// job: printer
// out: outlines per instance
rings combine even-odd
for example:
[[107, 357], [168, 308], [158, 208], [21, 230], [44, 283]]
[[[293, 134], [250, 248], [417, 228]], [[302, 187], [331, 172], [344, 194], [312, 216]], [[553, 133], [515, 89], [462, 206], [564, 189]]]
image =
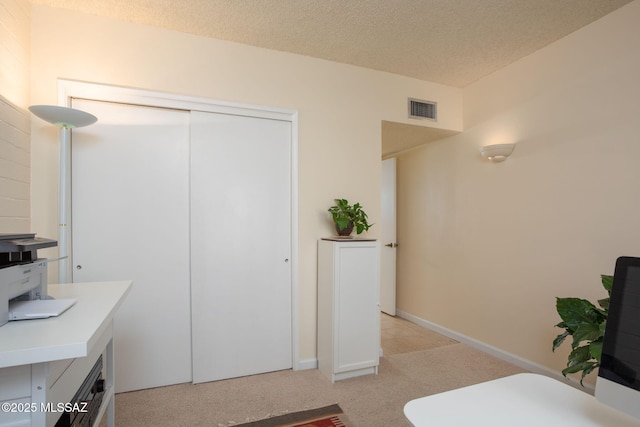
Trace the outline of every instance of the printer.
[[47, 298], [47, 259], [38, 259], [37, 250], [39, 249], [57, 246], [57, 241], [44, 238], [35, 237], [35, 234], [0, 234], [0, 327], [10, 321], [10, 303], [17, 301], [43, 300]]

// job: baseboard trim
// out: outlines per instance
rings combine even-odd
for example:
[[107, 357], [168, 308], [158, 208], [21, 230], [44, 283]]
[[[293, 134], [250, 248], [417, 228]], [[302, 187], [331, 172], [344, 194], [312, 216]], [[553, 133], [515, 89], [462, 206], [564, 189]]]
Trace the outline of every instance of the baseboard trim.
[[515, 355], [477, 340], [411, 314], [401, 310], [396, 311], [397, 316], [408, 321], [459, 342], [470, 346], [493, 356], [497, 358], [531, 372], [543, 375], [565, 382], [578, 389], [594, 395], [594, 386], [590, 384], [586, 384], [583, 388], [576, 379], [563, 377], [561, 373], [555, 371], [524, 358]]
[[298, 361], [297, 366], [293, 369], [297, 371], [300, 370], [304, 370], [317, 369], [318, 367], [318, 363], [317, 359], [313, 358], [311, 359], [302, 360]]

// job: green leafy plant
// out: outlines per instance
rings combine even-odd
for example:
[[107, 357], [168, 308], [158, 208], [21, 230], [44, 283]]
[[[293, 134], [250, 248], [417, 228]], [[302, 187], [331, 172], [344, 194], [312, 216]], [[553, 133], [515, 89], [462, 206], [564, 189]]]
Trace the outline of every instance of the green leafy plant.
[[565, 377], [569, 374], [583, 372], [580, 381], [581, 386], [585, 377], [600, 365], [603, 339], [608, 312], [611, 290], [613, 282], [613, 276], [601, 275], [602, 284], [609, 296], [603, 299], [598, 300], [599, 307], [584, 299], [576, 298], [556, 298], [556, 309], [562, 321], [555, 326], [566, 330], [554, 339], [552, 350], [554, 351], [564, 342], [567, 337], [572, 336], [571, 346], [572, 350], [568, 357], [567, 367], [561, 371]]
[[346, 199], [335, 199], [336, 204], [328, 209], [331, 214], [337, 230], [339, 234], [345, 235], [343, 234], [349, 235], [354, 226], [358, 235], [364, 231], [367, 231], [374, 224], [369, 224], [367, 215], [360, 204], [356, 202], [352, 207]]

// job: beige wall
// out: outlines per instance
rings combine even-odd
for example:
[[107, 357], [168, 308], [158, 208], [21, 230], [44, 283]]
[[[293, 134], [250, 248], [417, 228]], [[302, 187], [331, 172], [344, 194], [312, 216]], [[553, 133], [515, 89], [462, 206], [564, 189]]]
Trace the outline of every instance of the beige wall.
[[[598, 274], [611, 272], [617, 255], [640, 255], [640, 228], [636, 225], [639, 140], [639, 55], [634, 43], [639, 37], [640, 4], [638, 0], [582, 30], [462, 90], [350, 66], [38, 6], [29, 9], [25, 0], [0, 0], [0, 7], [19, 12], [17, 21], [18, 59], [31, 49], [31, 82], [25, 84], [30, 59], [0, 63], [1, 95], [20, 108], [36, 103], [57, 104], [57, 78], [63, 78], [148, 89], [215, 99], [295, 109], [300, 112], [300, 269], [301, 359], [315, 358], [315, 239], [331, 232], [325, 210], [337, 195], [362, 202], [375, 223], [379, 217], [380, 120], [406, 122], [406, 97], [438, 101], [440, 128], [462, 130], [462, 98], [464, 94], [464, 134], [403, 154], [399, 159], [399, 274], [398, 303], [400, 309], [554, 370], [564, 367], [566, 353], [552, 354], [550, 342], [557, 333], [554, 297], [574, 295], [594, 299], [602, 297]], [[57, 130], [34, 119], [32, 125], [32, 230], [46, 237], [56, 237]], [[489, 142], [519, 142], [513, 156], [505, 163], [494, 165], [479, 158], [478, 147]], [[14, 38], [0, 32], [0, 49], [14, 48]], [[6, 197], [8, 185], [0, 176], [0, 197]], [[0, 162], [9, 153], [5, 144], [0, 150]], [[0, 217], [0, 231], [10, 231]], [[28, 33], [30, 11], [32, 40]]]
[[29, 104], [29, 63], [30, 41], [30, 6], [27, 0], [0, 0], [0, 233], [30, 232], [30, 113], [25, 109]]
[[[221, 100], [293, 109], [299, 111], [299, 232], [300, 356], [302, 360], [315, 358], [316, 324], [316, 239], [332, 233], [327, 209], [337, 196], [361, 202], [375, 223], [380, 217], [380, 188], [381, 120], [408, 122], [406, 107], [407, 97], [432, 100], [439, 104], [439, 127], [462, 130], [462, 91], [440, 85], [330, 62], [169, 31], [34, 5], [32, 11], [32, 103], [57, 103], [57, 79], [60, 78], [139, 88]], [[33, 181], [33, 228], [45, 235], [57, 236], [56, 210], [57, 138], [55, 129], [34, 119], [32, 124], [33, 166], [38, 172]], [[369, 230], [373, 236], [378, 236], [379, 226]]]
[[[640, 137], [640, 54], [637, 43], [640, 38], [640, 0], [633, 3], [464, 89], [464, 133], [401, 155], [398, 161], [399, 206], [398, 305], [401, 310], [557, 372], [565, 366], [567, 351], [552, 354], [551, 343], [560, 330], [552, 326], [560, 321], [555, 312], [555, 297], [576, 296], [594, 300], [606, 296], [600, 285], [599, 274], [612, 274], [616, 258], [621, 255], [640, 256]], [[482, 144], [518, 142], [514, 153], [505, 163], [493, 164], [480, 158], [478, 150]]]

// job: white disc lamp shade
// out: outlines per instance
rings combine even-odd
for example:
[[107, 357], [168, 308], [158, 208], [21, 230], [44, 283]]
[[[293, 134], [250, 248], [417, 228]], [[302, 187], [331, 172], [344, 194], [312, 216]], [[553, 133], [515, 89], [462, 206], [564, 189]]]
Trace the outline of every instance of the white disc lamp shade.
[[59, 253], [59, 270], [58, 283], [67, 283], [72, 281], [71, 265], [69, 261], [71, 234], [70, 223], [71, 201], [71, 152], [70, 148], [71, 136], [71, 129], [90, 125], [98, 121], [95, 116], [86, 112], [70, 108], [50, 105], [35, 105], [28, 108], [36, 116], [60, 129], [59, 163], [59, 191], [58, 195], [59, 223], [58, 247]]
[[29, 110], [38, 117], [58, 127], [73, 128], [88, 126], [96, 122], [97, 118], [93, 115], [83, 111], [66, 107], [47, 105], [35, 105], [29, 107]]
[[510, 144], [498, 144], [488, 145], [480, 148], [480, 152], [483, 157], [495, 163], [504, 161], [507, 157], [511, 155], [515, 147], [515, 143]]

